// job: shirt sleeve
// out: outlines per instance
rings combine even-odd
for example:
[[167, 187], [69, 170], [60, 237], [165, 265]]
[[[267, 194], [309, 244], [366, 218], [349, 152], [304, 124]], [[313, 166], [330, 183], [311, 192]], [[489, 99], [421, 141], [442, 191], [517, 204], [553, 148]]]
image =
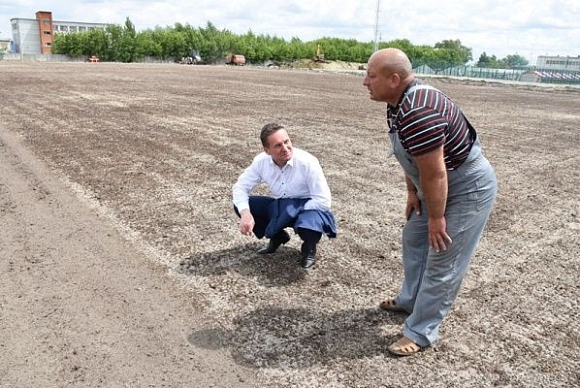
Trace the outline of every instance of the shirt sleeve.
[[256, 157], [250, 166], [246, 168], [242, 174], [239, 177], [232, 190], [233, 194], [233, 202], [239, 212], [245, 209], [249, 209], [249, 192], [253, 189], [262, 181], [262, 177], [260, 164]]
[[401, 142], [404, 147], [411, 155], [416, 156], [428, 153], [442, 146], [445, 141], [445, 132], [448, 125], [447, 121], [440, 113], [433, 109], [428, 107], [424, 107], [415, 109], [402, 120], [400, 126], [400, 130]]
[[307, 179], [308, 188], [310, 193], [310, 199], [304, 206], [304, 210], [319, 210], [326, 211], [331, 209], [331, 192], [321, 166], [317, 159], [313, 158], [314, 159], [310, 164]]

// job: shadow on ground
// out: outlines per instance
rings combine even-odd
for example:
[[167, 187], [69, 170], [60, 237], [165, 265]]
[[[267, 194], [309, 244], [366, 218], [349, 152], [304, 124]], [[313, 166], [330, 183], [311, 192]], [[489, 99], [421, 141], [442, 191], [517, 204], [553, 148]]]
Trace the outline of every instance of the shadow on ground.
[[189, 342], [195, 346], [214, 349], [226, 347], [230, 349], [237, 363], [256, 368], [306, 368], [316, 365], [322, 365], [354, 359], [361, 359], [386, 354], [386, 346], [393, 341], [383, 330], [386, 325], [402, 325], [405, 315], [386, 312], [376, 308], [353, 310], [345, 310], [330, 314], [300, 308], [294, 309], [264, 308], [255, 310], [234, 319], [232, 331], [221, 328], [210, 328], [193, 332], [188, 337]]
[[286, 286], [301, 281], [306, 277], [307, 273], [300, 265], [300, 253], [298, 249], [282, 246], [274, 254], [262, 255], [256, 252], [261, 245], [253, 243], [224, 250], [194, 254], [183, 259], [175, 269], [177, 273], [189, 276], [200, 276], [204, 277], [222, 275], [229, 271], [234, 271], [245, 277], [255, 277], [260, 284], [270, 287]]

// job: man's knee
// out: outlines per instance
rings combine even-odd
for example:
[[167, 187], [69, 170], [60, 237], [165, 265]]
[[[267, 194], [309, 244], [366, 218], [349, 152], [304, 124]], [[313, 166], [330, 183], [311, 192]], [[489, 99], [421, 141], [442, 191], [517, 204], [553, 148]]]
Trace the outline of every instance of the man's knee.
[[301, 239], [306, 242], [312, 242], [316, 244], [320, 241], [322, 234], [322, 233], [311, 229], [303, 228], [299, 227], [298, 229], [297, 227], [297, 232]]

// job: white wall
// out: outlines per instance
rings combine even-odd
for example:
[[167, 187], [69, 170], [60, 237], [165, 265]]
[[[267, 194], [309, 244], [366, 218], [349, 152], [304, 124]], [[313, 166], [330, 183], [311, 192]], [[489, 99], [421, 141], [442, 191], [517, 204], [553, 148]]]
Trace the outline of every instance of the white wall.
[[17, 52], [23, 54], [40, 54], [41, 52], [38, 20], [32, 19], [12, 19], [12, 32], [13, 40], [15, 43]]
[[580, 56], [576, 57], [544, 56], [539, 56], [537, 60], [537, 67], [547, 69], [557, 70], [580, 71]]
[[3, 60], [10, 61], [35, 62], [87, 62], [87, 56], [82, 56], [77, 58], [73, 58], [66, 55], [56, 54], [28, 54], [8, 53], [3, 56]]

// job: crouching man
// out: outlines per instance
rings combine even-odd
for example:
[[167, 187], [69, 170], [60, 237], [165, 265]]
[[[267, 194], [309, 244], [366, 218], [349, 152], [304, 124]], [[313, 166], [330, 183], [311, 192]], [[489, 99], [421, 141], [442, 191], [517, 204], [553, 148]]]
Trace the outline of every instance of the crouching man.
[[[323, 233], [330, 238], [336, 237], [336, 224], [331, 209], [331, 193], [321, 167], [317, 158], [302, 149], [294, 148], [287, 132], [282, 125], [271, 123], [262, 128], [260, 136], [264, 151], [256, 156], [249, 167], [242, 173], [233, 187], [233, 201], [236, 212], [240, 218], [239, 229], [242, 234], [249, 236], [253, 234], [260, 239], [265, 236], [270, 239], [268, 244], [257, 252], [264, 254], [272, 254], [282, 245], [289, 241], [291, 236], [284, 229], [291, 226], [303, 241], [301, 249], [302, 267], [309, 268], [316, 263], [316, 247]], [[248, 195], [261, 182], [267, 183], [272, 196]]]

